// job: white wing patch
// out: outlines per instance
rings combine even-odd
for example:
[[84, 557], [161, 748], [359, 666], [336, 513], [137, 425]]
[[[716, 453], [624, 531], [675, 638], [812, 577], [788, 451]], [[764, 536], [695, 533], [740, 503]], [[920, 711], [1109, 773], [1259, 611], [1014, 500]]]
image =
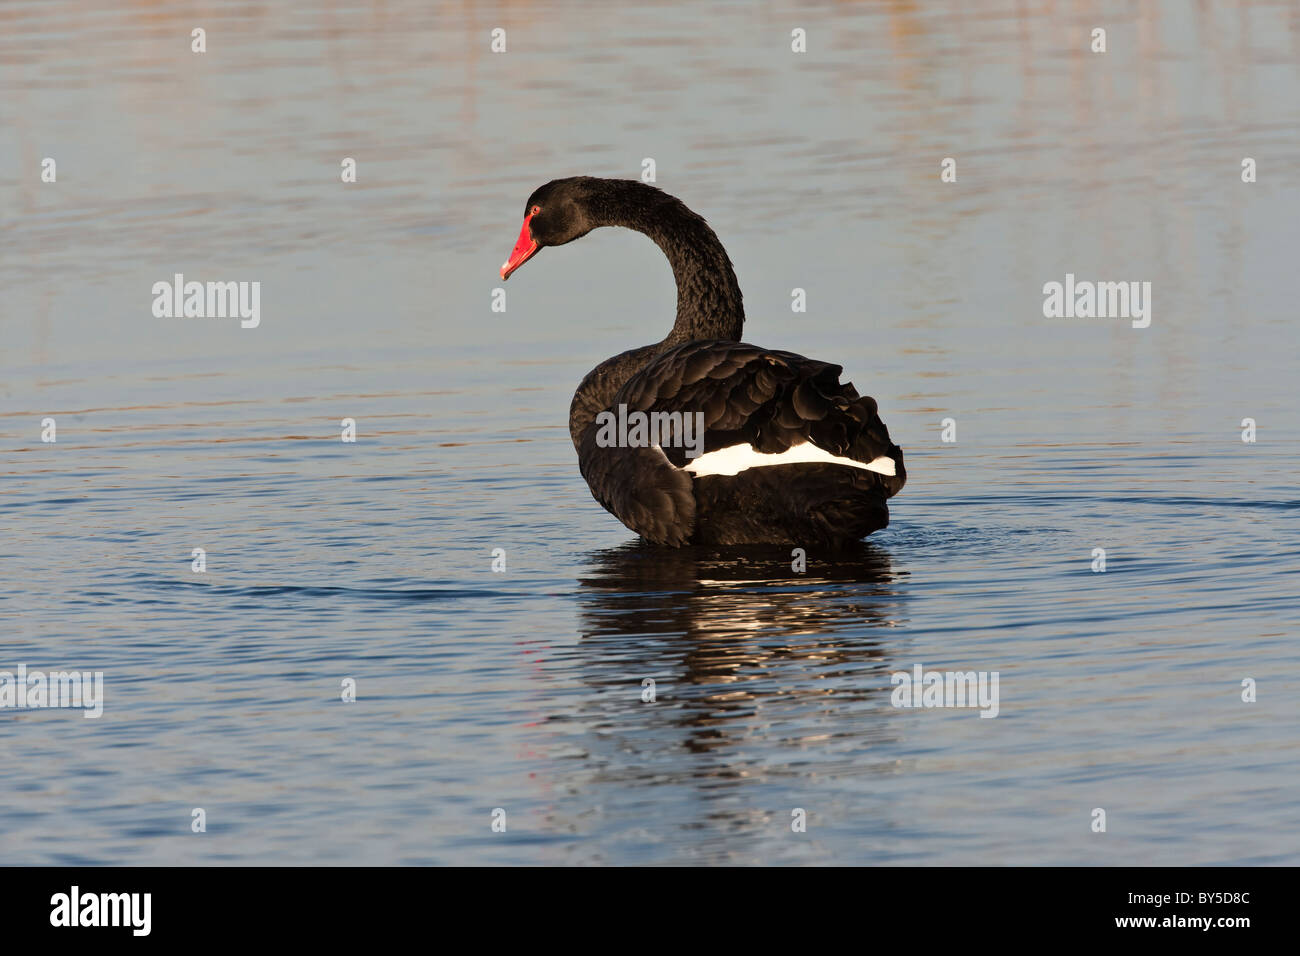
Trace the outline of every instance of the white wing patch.
[[737, 444], [705, 454], [687, 462], [684, 469], [698, 476], [713, 475], [724, 475], [731, 476], [749, 468], [796, 463], [831, 463], [859, 468], [892, 477], [896, 475], [895, 464], [892, 458], [881, 456], [868, 463], [863, 463], [850, 458], [835, 456], [808, 441], [791, 447], [784, 452], [772, 454], [759, 453], [750, 444]]

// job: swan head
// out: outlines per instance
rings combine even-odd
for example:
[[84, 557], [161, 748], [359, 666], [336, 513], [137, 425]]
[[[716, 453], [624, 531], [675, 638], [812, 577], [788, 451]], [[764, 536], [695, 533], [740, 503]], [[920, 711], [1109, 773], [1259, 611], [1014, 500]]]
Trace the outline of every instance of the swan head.
[[546, 246], [559, 246], [582, 237], [601, 223], [597, 213], [599, 191], [596, 184], [604, 182], [588, 176], [554, 180], [538, 188], [528, 199], [519, 237], [508, 259], [500, 268], [501, 279], [505, 280], [525, 262]]

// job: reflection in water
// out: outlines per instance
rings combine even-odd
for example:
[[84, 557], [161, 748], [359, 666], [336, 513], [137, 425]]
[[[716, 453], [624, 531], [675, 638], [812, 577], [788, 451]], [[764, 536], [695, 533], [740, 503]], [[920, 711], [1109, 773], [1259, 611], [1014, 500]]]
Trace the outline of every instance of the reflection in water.
[[796, 573], [791, 549], [763, 546], [719, 549], [703, 548], [664, 549], [637, 542], [592, 553], [581, 581], [594, 601], [584, 609], [584, 638], [589, 640], [608, 634], [679, 633], [690, 638], [726, 640], [760, 631], [773, 635], [811, 635], [852, 624], [858, 627], [896, 626], [899, 622], [888, 617], [898, 593], [889, 585], [895, 576], [887, 551], [865, 542], [823, 557], [806, 555], [806, 570]]
[[[847, 711], [888, 708], [888, 646], [883, 629], [903, 625], [902, 601], [887, 551], [865, 543], [826, 559], [809, 554], [806, 573], [794, 573], [788, 548], [658, 549], [635, 543], [593, 553], [580, 581], [583, 678], [590, 687], [615, 693], [592, 695], [592, 705], [618, 724], [652, 722], [642, 742], [650, 751], [681, 747], [718, 758], [703, 764], [689, 764], [687, 776], [741, 776], [778, 769], [795, 759], [790, 749], [831, 738], [873, 738], [880, 733], [880, 720], [846, 721]], [[757, 767], [732, 750], [758, 731], [786, 744]], [[655, 680], [656, 710], [627, 706], [629, 685], [638, 688], [646, 677]], [[622, 747], [637, 746], [635, 737], [624, 737]], [[816, 754], [799, 753], [800, 761], [817, 760]], [[827, 749], [824, 755], [843, 754], [839, 745]]]

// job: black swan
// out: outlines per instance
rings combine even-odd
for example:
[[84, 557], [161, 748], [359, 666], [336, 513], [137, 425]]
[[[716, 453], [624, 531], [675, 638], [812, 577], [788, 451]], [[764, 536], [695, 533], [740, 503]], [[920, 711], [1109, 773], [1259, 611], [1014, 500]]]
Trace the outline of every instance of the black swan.
[[607, 359], [587, 374], [573, 397], [569, 428], [582, 473], [597, 501], [633, 531], [655, 544], [841, 546], [888, 525], [887, 499], [901, 490], [906, 478], [902, 452], [891, 440], [873, 399], [840, 382], [841, 366], [739, 342], [744, 320], [742, 297], [729, 257], [707, 222], [674, 197], [641, 181], [576, 177], [548, 182], [529, 197], [519, 238], [501, 273], [503, 281], [541, 249], [570, 242], [601, 226], [621, 226], [647, 234], [667, 256], [676, 280], [678, 299], [675, 325], [664, 340]]

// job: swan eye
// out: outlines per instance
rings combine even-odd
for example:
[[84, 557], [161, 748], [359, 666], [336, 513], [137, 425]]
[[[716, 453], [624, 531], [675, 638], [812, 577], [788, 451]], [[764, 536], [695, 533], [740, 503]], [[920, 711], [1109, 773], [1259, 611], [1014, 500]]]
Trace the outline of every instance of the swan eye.
[[538, 205], [534, 205], [530, 210], [530, 215], [536, 215], [541, 212], [541, 207]]

